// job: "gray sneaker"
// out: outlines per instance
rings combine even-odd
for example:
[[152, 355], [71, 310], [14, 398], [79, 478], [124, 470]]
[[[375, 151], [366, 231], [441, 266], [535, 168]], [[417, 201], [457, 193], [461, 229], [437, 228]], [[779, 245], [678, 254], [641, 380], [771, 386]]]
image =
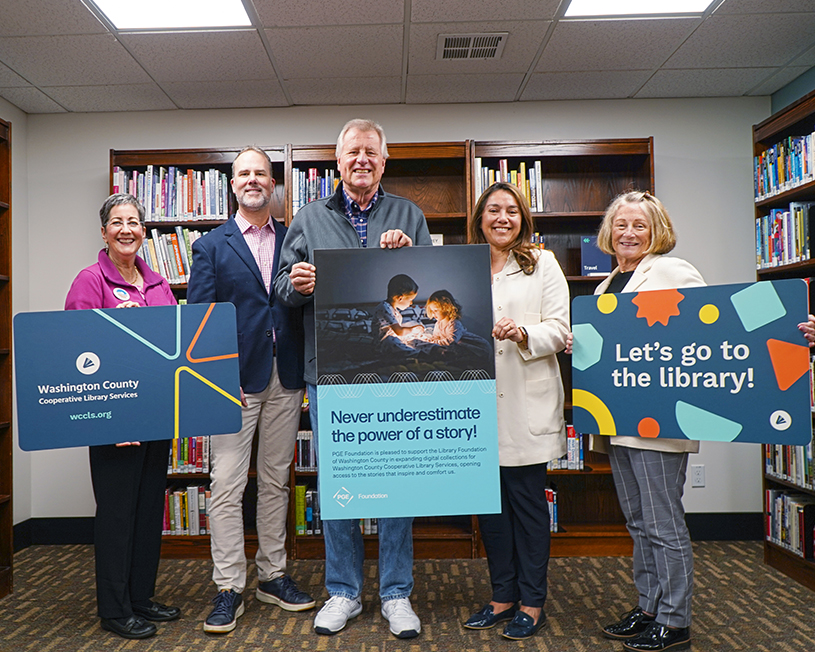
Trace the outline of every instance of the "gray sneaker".
[[382, 616], [389, 621], [391, 633], [398, 638], [403, 639], [417, 637], [421, 631], [421, 624], [419, 619], [413, 610], [408, 598], [395, 599], [389, 600], [382, 603], [381, 610]]
[[362, 605], [359, 599], [349, 599], [338, 596], [332, 596], [324, 605], [314, 618], [314, 628], [317, 634], [332, 635], [342, 630], [346, 625], [348, 620], [357, 616], [362, 612]]

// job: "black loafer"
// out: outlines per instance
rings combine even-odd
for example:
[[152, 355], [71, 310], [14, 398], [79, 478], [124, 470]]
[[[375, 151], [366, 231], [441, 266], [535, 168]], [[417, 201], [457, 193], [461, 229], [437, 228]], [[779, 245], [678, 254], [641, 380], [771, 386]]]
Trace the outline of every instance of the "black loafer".
[[155, 625], [146, 621], [140, 617], [134, 615], [127, 618], [113, 619], [101, 618], [101, 625], [102, 629], [113, 632], [126, 639], [143, 639], [151, 637], [157, 633], [157, 629]]
[[536, 623], [531, 616], [521, 611], [517, 611], [513, 619], [504, 629], [502, 633], [502, 637], [512, 640], [524, 640], [532, 637], [538, 631], [546, 626], [548, 620], [542, 610]]
[[646, 630], [636, 637], [623, 642], [623, 648], [637, 652], [659, 652], [665, 650], [677, 651], [689, 649], [691, 645], [690, 627], [672, 629], [653, 621]]
[[633, 638], [645, 631], [654, 620], [654, 616], [646, 615], [641, 608], [638, 606], [624, 614], [618, 622], [604, 626], [602, 632], [606, 638], [617, 639], [626, 639]]
[[143, 606], [136, 604], [132, 604], [132, 609], [135, 615], [139, 616], [145, 620], [157, 622], [165, 622], [175, 620], [179, 618], [181, 614], [181, 609], [177, 607], [167, 606], [150, 600], [150, 606]]
[[518, 608], [514, 605], [498, 614], [494, 614], [492, 605], [488, 604], [479, 611], [471, 615], [463, 625], [465, 628], [477, 630], [490, 629], [500, 622], [513, 619]]

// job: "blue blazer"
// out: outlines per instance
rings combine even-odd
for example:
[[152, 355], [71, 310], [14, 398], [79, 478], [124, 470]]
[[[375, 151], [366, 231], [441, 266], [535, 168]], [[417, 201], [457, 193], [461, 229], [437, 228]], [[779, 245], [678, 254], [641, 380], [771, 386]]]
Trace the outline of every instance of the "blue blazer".
[[[232, 302], [236, 307], [241, 386], [246, 393], [257, 393], [265, 389], [271, 376], [275, 342], [277, 351], [277, 372], [282, 385], [290, 390], [303, 388], [304, 355], [303, 351], [304, 335], [301, 307], [289, 308], [278, 301], [272, 285], [270, 293], [266, 291], [259, 268], [234, 219], [234, 215], [228, 221], [197, 240], [192, 245], [193, 259], [187, 293], [188, 303]], [[275, 247], [272, 275], [272, 280], [277, 272], [281, 247], [287, 228], [273, 219], [275, 231]]]

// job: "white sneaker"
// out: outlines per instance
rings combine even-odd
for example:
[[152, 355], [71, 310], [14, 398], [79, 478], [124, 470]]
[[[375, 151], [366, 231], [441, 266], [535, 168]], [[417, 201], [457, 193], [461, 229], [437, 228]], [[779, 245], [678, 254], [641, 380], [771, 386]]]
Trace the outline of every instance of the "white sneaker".
[[403, 639], [417, 637], [421, 631], [421, 624], [418, 617], [413, 610], [408, 598], [395, 599], [389, 600], [382, 603], [381, 610], [382, 616], [389, 621], [391, 633], [397, 637]]
[[316, 615], [314, 621], [314, 628], [317, 634], [331, 635], [341, 631], [346, 625], [348, 620], [357, 616], [362, 612], [362, 605], [359, 599], [349, 599], [338, 596], [333, 596], [327, 601]]

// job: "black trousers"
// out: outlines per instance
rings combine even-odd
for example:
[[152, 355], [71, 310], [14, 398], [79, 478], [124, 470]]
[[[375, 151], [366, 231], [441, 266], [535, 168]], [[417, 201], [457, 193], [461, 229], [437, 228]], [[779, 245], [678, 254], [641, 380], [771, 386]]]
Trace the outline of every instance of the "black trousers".
[[154, 594], [161, 547], [161, 535], [163, 527], [164, 496], [170, 441], [141, 442], [140, 446], [117, 447], [112, 445], [90, 447], [89, 452], [92, 483], [97, 506], [94, 528], [95, 559], [98, 615], [102, 618], [125, 618], [133, 615], [131, 603], [152, 599]]
[[550, 550], [550, 517], [545, 493], [546, 485], [546, 463], [520, 467], [500, 467], [502, 510], [501, 514], [479, 515], [479, 523], [483, 542], [486, 550], [493, 593], [492, 600], [496, 602], [516, 602], [520, 599], [522, 605], [530, 607], [543, 607], [547, 594], [547, 575]]

